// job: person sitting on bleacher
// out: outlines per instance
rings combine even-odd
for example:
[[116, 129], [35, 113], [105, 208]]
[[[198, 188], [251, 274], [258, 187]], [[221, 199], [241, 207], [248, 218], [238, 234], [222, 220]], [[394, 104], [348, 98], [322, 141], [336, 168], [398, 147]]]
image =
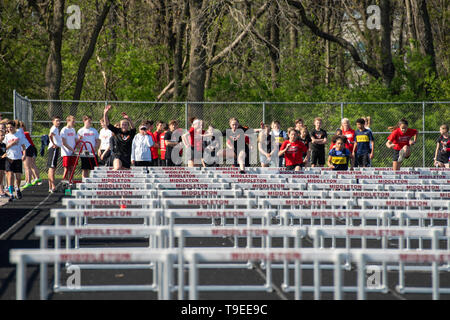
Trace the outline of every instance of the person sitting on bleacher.
[[329, 153], [328, 162], [328, 166], [333, 170], [344, 171], [349, 169], [349, 163], [352, 164], [352, 155], [349, 150], [345, 146], [343, 137], [339, 137], [336, 139], [336, 143], [333, 149]]

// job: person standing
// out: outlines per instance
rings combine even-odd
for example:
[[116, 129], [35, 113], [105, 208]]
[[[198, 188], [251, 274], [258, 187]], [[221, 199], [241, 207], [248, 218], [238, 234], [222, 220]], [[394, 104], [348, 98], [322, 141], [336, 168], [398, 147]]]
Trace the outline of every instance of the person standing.
[[359, 118], [356, 122], [357, 126], [357, 130], [355, 132], [355, 139], [357, 144], [353, 151], [353, 155], [356, 166], [361, 167], [366, 167], [370, 166], [371, 161], [374, 156], [374, 139], [371, 131], [365, 128], [365, 119]]
[[325, 164], [325, 145], [327, 142], [327, 132], [321, 128], [322, 124], [322, 118], [315, 118], [314, 123], [315, 128], [311, 132], [311, 141], [312, 139], [311, 146], [311, 166], [314, 167], [318, 166], [319, 167], [323, 167]]
[[100, 119], [100, 123], [102, 128], [99, 133], [100, 145], [98, 152], [99, 165], [104, 166], [110, 163], [109, 158], [111, 155], [111, 151], [110, 140], [112, 136], [112, 131], [108, 129], [103, 119]]
[[69, 115], [66, 119], [66, 126], [62, 128], [60, 133], [62, 141], [61, 154], [63, 161], [63, 166], [64, 170], [63, 177], [67, 180], [73, 172], [75, 166], [76, 158], [75, 151], [76, 145], [78, 141], [77, 137], [77, 133], [74, 127], [75, 125], [75, 116]]
[[96, 164], [96, 151], [100, 144], [99, 134], [97, 130], [91, 126], [92, 124], [92, 118], [86, 114], [83, 119], [84, 126], [77, 131], [78, 139], [82, 142], [82, 147], [84, 144], [84, 150], [80, 156], [81, 160], [82, 176], [84, 178], [90, 177], [89, 176], [90, 171], [93, 170]]
[[[178, 164], [178, 160], [182, 160], [180, 159], [182, 158], [176, 159], [173, 157], [177, 155], [173, 153], [175, 148], [182, 142], [181, 131], [179, 135], [177, 132], [179, 130], [178, 125], [178, 121], [176, 120], [171, 120], [169, 123], [169, 129], [166, 133], [165, 132], [164, 139], [166, 146], [165, 158], [166, 160], [166, 166], [177, 166], [181, 164], [181, 161]], [[178, 140], [176, 137], [178, 134]]]
[[22, 163], [25, 158], [25, 152], [26, 148], [20, 136], [16, 130], [15, 122], [11, 120], [7, 123], [7, 127], [8, 133], [5, 137], [6, 151], [6, 157], [5, 168], [10, 196], [9, 200], [10, 202], [14, 200], [14, 182], [16, 185], [16, 198], [21, 200], [22, 196], [20, 188], [22, 172]]
[[133, 139], [136, 134], [136, 128], [133, 127], [133, 123], [126, 113], [122, 112], [123, 119], [119, 123], [119, 129], [111, 124], [108, 117], [108, 113], [112, 106], [108, 104], [104, 109], [104, 118], [105, 124], [110, 131], [115, 135], [116, 143], [114, 154], [113, 165], [113, 170], [130, 169], [131, 165], [131, 152]]
[[139, 133], [134, 136], [132, 145], [131, 160], [131, 164], [134, 166], [143, 166], [147, 167], [152, 165], [152, 159], [151, 148], [154, 144], [153, 140], [151, 136], [147, 134], [147, 128], [144, 121], [139, 127]]
[[56, 193], [55, 173], [57, 168], [58, 162], [60, 155], [60, 149], [62, 146], [62, 140], [60, 134], [59, 127], [62, 119], [58, 116], [54, 116], [52, 119], [52, 123], [53, 125], [50, 130], [49, 135], [48, 157], [47, 162], [48, 171], [48, 175], [49, 193]]
[[445, 167], [449, 168], [450, 166], [449, 160], [450, 154], [450, 145], [449, 126], [446, 124], [444, 124], [440, 126], [440, 134], [441, 134], [437, 140], [435, 141], [437, 142], [434, 160], [434, 165], [437, 167]]

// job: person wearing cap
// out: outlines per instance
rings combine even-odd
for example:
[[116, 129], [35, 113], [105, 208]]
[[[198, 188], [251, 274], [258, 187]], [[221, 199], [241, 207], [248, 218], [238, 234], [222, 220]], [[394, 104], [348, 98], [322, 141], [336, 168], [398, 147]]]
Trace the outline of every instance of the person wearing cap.
[[134, 166], [145, 166], [147, 167], [152, 165], [152, 158], [151, 147], [155, 144], [151, 135], [147, 134], [147, 128], [144, 121], [139, 127], [139, 132], [134, 136], [132, 145], [131, 158], [131, 164]]

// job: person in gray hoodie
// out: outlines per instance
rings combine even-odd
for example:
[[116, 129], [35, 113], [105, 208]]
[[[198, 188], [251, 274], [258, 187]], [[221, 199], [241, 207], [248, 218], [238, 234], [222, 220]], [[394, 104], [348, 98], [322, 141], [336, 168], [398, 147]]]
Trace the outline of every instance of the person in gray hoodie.
[[155, 144], [151, 136], [147, 134], [147, 128], [143, 122], [139, 127], [139, 132], [135, 136], [132, 143], [131, 162], [132, 166], [151, 166], [152, 162], [152, 156], [150, 148]]

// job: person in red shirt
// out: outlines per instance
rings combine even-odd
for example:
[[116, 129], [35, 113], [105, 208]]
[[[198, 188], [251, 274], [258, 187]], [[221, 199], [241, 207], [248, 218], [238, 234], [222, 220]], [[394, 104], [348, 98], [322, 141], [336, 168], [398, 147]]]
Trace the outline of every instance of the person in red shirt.
[[351, 128], [349, 119], [347, 118], [343, 118], [341, 121], [341, 125], [342, 135], [346, 137], [347, 138], [347, 142], [349, 146], [348, 150], [349, 148], [350, 153], [353, 153], [353, 150], [355, 146], [355, 130]]
[[288, 134], [289, 140], [284, 141], [280, 147], [279, 156], [283, 156], [284, 154], [285, 159], [285, 163], [287, 170], [293, 170], [298, 171], [304, 166], [303, 159], [303, 153], [307, 152], [308, 150], [302, 142], [298, 140], [299, 133], [293, 128], [288, 128]]
[[351, 145], [352, 144], [348, 143], [347, 138], [346, 136], [343, 136], [342, 131], [341, 129], [337, 129], [335, 135], [332, 137], [330, 146], [329, 150], [333, 149], [334, 148], [336, 144], [336, 140], [341, 137], [344, 138], [344, 147], [350, 151], [351, 149]]
[[167, 123], [164, 123], [163, 126], [163, 131], [160, 135], [159, 146], [160, 144], [160, 152], [161, 166], [166, 166], [166, 158], [165, 156], [166, 152], [166, 148], [165, 135], [169, 128]]
[[159, 140], [156, 140], [156, 138], [153, 132], [152, 131], [154, 127], [154, 122], [151, 120], [147, 120], [145, 123], [146, 126], [148, 130], [147, 129], [147, 134], [151, 136], [154, 142], [154, 145], [149, 149], [151, 149], [152, 159], [152, 166], [158, 166], [158, 156]]
[[408, 128], [408, 121], [402, 118], [398, 123], [398, 127], [392, 131], [386, 143], [387, 147], [394, 150], [393, 157], [393, 170], [399, 170], [403, 160], [408, 158], [411, 154], [411, 150], [410, 146], [414, 145], [416, 143], [418, 131], [415, 129]]
[[161, 151], [160, 138], [164, 131], [164, 122], [160, 120], [156, 122], [156, 131], [154, 131], [153, 135], [155, 139], [154, 142], [156, 142], [158, 153], [157, 166], [162, 166], [161, 155]]
[[[192, 125], [188, 132], [183, 134], [182, 138], [186, 148], [190, 149], [190, 157], [188, 161], [188, 167], [194, 167], [195, 165], [200, 166], [201, 164], [203, 140], [203, 135], [205, 134], [205, 130], [203, 130], [203, 121], [199, 119], [195, 118], [192, 123]], [[197, 156], [197, 159], [194, 157]]]

